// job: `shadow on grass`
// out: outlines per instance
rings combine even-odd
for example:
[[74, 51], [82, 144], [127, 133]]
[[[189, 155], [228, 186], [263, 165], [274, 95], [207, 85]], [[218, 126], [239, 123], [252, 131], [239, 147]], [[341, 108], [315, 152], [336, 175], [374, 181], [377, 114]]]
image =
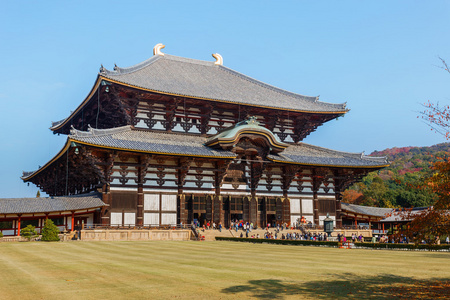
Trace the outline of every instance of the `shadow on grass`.
[[319, 299], [346, 299], [350, 298], [359, 299], [448, 299], [450, 292], [450, 279], [440, 279], [418, 280], [408, 277], [390, 275], [368, 276], [364, 277], [349, 273], [345, 273], [338, 278], [324, 281], [319, 280], [300, 283], [272, 279], [262, 280], [251, 280], [245, 285], [232, 286], [222, 290], [223, 293], [232, 294], [246, 293], [248, 295], [261, 299], [283, 299], [287, 297], [294, 297], [298, 298], [307, 297]]

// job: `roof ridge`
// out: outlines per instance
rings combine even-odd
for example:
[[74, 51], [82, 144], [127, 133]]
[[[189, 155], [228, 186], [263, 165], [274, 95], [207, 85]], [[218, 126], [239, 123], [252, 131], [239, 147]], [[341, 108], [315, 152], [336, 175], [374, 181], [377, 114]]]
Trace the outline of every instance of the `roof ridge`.
[[[182, 132], [173, 131], [171, 132], [164, 131], [150, 130], [143, 128], [141, 128], [131, 127], [131, 131], [136, 131], [146, 133], [156, 134], [167, 135], [171, 135], [183, 137], [186, 137], [186, 133]], [[187, 136], [196, 138], [200, 139], [204, 139], [206, 140], [208, 138], [199, 135], [193, 134]]]
[[99, 136], [110, 135], [118, 133], [126, 132], [127, 131], [131, 131], [131, 126], [129, 125], [118, 127], [103, 129], [98, 129], [92, 128], [89, 124], [88, 127], [88, 131], [84, 131], [76, 129], [73, 127], [71, 128], [69, 137], [86, 137]]
[[102, 75], [118, 75], [132, 73], [140, 70], [144, 68], [158, 60], [159, 59], [164, 57], [159, 55], [155, 55], [141, 62], [136, 64], [129, 67], [122, 68], [115, 65], [114, 70], [109, 70], [105, 68], [102, 66], [100, 69], [99, 74]]
[[155, 55], [149, 58], [144, 61], [129, 67], [122, 68], [115, 65], [114, 70], [109, 70], [103, 67], [100, 70], [99, 75], [120, 75], [132, 73], [140, 70], [150, 65], [160, 59], [166, 59], [174, 61], [178, 61], [182, 62], [195, 64], [209, 66], [215, 66], [214, 62], [182, 57], [168, 54], [164, 54], [164, 56], [160, 55]]
[[155, 55], [144, 61], [135, 65], [129, 67], [123, 68], [115, 66], [113, 71], [107, 69], [103, 67], [100, 70], [99, 75], [120, 75], [132, 73], [140, 70], [146, 67], [160, 59], [165, 59], [187, 63], [202, 65], [210, 67], [216, 67], [235, 76], [247, 81], [286, 96], [289, 96], [316, 103], [318, 102], [327, 105], [337, 108], [346, 109], [346, 103], [339, 104], [319, 101], [319, 96], [309, 96], [291, 92], [286, 90], [264, 82], [222, 65], [215, 65], [215, 62], [189, 58], [167, 54], [162, 55]]
[[350, 156], [350, 157], [362, 159], [379, 161], [388, 162], [386, 156], [379, 157], [375, 157], [367, 155], [365, 155], [364, 151], [360, 153], [342, 151], [338, 150], [335, 150], [319, 146], [309, 144], [302, 142], [299, 143], [294, 145], [289, 146], [300, 146], [302, 145], [310, 148], [322, 150], [329, 152], [336, 153], [340, 153], [343, 155]]
[[220, 64], [219, 68], [230, 73], [231, 74], [253, 83], [265, 88], [269, 89], [275, 92], [288, 96], [292, 96], [298, 98], [299, 96], [306, 100], [316, 103], [319, 102], [325, 104], [337, 107], [341, 107], [345, 110], [346, 103], [339, 104], [320, 101], [318, 101], [319, 96], [309, 96], [297, 93], [292, 92], [264, 82], [227, 67]]

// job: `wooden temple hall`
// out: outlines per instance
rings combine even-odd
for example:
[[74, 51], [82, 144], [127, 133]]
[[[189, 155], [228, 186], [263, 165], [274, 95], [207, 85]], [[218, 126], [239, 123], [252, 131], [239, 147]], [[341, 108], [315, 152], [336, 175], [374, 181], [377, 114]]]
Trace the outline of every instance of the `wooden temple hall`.
[[151, 58], [132, 67], [124, 68], [116, 66], [111, 71], [101, 67], [93, 87], [88, 95], [68, 117], [51, 125], [52, 133], [68, 135], [66, 144], [53, 158], [36, 171], [23, 173], [23, 182], [32, 182], [54, 199], [69, 197], [71, 202], [97, 194], [102, 203], [92, 202], [86, 209], [97, 208], [92, 212], [84, 212], [85, 223], [117, 226], [151, 226], [189, 224], [196, 220], [202, 223], [209, 221], [228, 226], [232, 220], [243, 220], [259, 227], [277, 223], [295, 224], [302, 218], [319, 226], [328, 213], [338, 227], [342, 227], [341, 206], [341, 192], [367, 173], [388, 166], [385, 157], [370, 157], [360, 153], [341, 152], [302, 143], [303, 139], [323, 124], [347, 113], [346, 105], [322, 102], [316, 97], [300, 95], [264, 83], [225, 67], [220, 54], [212, 54], [216, 61], [204, 61], [168, 55], [162, 52], [163, 45], [158, 43]]

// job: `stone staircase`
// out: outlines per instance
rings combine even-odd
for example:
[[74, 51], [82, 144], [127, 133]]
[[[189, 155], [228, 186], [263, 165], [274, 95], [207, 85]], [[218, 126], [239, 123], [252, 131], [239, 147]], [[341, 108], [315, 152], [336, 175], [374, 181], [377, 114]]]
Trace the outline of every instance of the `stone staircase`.
[[[199, 235], [202, 237], [205, 237], [204, 241], [214, 241], [216, 236], [225, 237], [240, 237], [241, 233], [242, 233], [244, 238], [246, 236], [245, 231], [239, 230], [237, 232], [234, 230], [223, 229], [221, 232], [218, 230], [204, 230], [204, 232], [201, 228]], [[253, 235], [256, 237], [257, 234], [259, 234], [260, 238], [264, 238], [264, 235], [266, 231], [265, 229], [255, 229], [250, 232], [249, 233], [249, 238]], [[298, 233], [301, 231], [299, 230], [285, 230], [281, 231], [278, 233], [278, 237], [281, 238], [281, 234], [291, 233], [294, 232]], [[276, 233], [274, 229], [272, 229], [268, 231], [271, 231], [272, 233]]]
[[[246, 236], [245, 231], [239, 230], [237, 232], [234, 230], [222, 229], [222, 231], [212, 229], [208, 230], [199, 229], [200, 240], [210, 241], [214, 241], [216, 236], [225, 237], [240, 237], [242, 232], [244, 238]], [[292, 232], [303, 234], [307, 232], [313, 233], [323, 233], [323, 229], [297, 229], [293, 230], [289, 229], [280, 230], [278, 234], [278, 238], [281, 239], [281, 235], [288, 233], [294, 233]], [[267, 229], [255, 229], [249, 232], [249, 239], [253, 234], [256, 238], [256, 234], [260, 234], [260, 238], [264, 238], [264, 235]], [[343, 234], [350, 238], [353, 231], [338, 229], [333, 232], [332, 237], [336, 237], [338, 233]], [[364, 237], [371, 237], [371, 230], [359, 230], [354, 232], [358, 235], [361, 233]], [[275, 229], [270, 227], [269, 231], [275, 234]]]

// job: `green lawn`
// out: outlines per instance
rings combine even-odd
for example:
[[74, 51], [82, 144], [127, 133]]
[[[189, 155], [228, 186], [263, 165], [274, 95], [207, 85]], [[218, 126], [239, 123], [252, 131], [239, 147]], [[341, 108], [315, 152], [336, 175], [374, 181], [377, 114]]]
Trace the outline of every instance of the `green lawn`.
[[383, 299], [398, 296], [405, 299], [446, 297], [450, 291], [450, 253], [325, 248], [321, 247], [270, 245], [229, 242], [156, 242], [64, 242], [48, 243], [42, 242], [0, 243], [0, 299], [159, 299], [163, 298], [202, 299], [235, 299], [239, 298], [282, 299]]

